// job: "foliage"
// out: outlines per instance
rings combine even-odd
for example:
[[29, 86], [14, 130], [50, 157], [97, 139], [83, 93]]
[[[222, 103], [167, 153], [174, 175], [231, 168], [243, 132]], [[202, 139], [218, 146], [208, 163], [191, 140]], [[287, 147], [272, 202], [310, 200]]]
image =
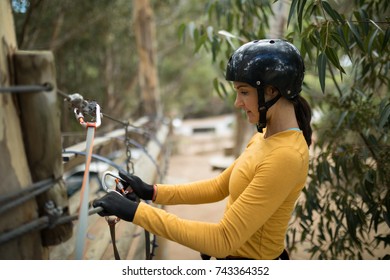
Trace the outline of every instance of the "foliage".
[[[335, 1], [292, 0], [287, 19], [285, 37], [299, 47], [307, 67], [307, 76], [317, 75], [321, 91], [316, 90], [316, 85], [305, 83], [305, 90], [303, 94], [309, 98], [316, 116], [321, 116], [313, 121], [315, 136], [310, 167], [308, 184], [296, 208], [295, 219], [287, 236], [287, 245], [292, 252], [299, 244], [308, 243], [311, 258], [334, 259], [390, 258], [387, 254], [378, 255], [375, 250], [379, 248], [387, 248], [390, 244], [390, 165], [389, 161], [390, 149], [389, 137], [390, 121], [389, 71], [390, 65], [390, 19], [388, 18], [390, 6], [388, 1], [366, 1], [362, 0], [346, 1], [342, 4]], [[223, 70], [231, 53], [238, 45], [251, 40], [267, 37], [269, 23], [272, 18], [272, 4], [268, 1], [209, 0], [208, 19], [196, 24], [192, 22], [181, 26], [179, 33], [183, 37], [188, 33], [194, 41], [195, 51], [204, 48], [213, 55], [212, 59]], [[222, 75], [214, 81], [215, 88], [221, 95], [228, 94]]]

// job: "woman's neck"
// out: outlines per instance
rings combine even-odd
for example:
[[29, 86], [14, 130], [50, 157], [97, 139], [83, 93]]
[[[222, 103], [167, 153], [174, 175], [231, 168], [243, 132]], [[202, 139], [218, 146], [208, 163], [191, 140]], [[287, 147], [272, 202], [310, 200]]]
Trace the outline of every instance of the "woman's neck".
[[299, 128], [298, 123], [295, 114], [294, 105], [286, 99], [282, 98], [273, 106], [272, 106], [268, 112], [270, 117], [267, 120], [267, 126], [266, 133], [264, 137], [265, 138], [269, 137], [277, 133], [287, 130], [291, 128]]

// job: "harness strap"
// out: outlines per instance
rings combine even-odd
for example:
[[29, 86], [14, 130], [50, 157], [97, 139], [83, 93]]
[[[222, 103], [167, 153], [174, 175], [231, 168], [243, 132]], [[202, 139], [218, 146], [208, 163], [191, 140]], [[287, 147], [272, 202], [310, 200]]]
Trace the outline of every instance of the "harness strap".
[[262, 86], [257, 88], [258, 98], [258, 102], [259, 120], [257, 124], [256, 124], [258, 132], [262, 133], [264, 128], [265, 128], [267, 123], [266, 114], [269, 108], [272, 106], [280, 99], [281, 95], [279, 92], [278, 95], [272, 99], [266, 102], [265, 99], [264, 87]]
[[146, 230], [144, 230], [145, 238], [145, 248], [146, 260], [151, 260], [153, 256], [152, 256], [150, 248], [151, 247], [150, 244], [151, 243], [150, 240], [150, 233]]
[[100, 108], [99, 104], [95, 104], [96, 108], [96, 122], [85, 122], [84, 117], [82, 113], [78, 108], [74, 108], [74, 112], [77, 119], [83, 127], [87, 128], [86, 147], [86, 154], [85, 167], [82, 185], [81, 192], [79, 211], [78, 226], [76, 239], [76, 243], [75, 254], [76, 259], [81, 259], [83, 258], [85, 243], [85, 238], [87, 234], [88, 221], [89, 193], [89, 170], [93, 152], [93, 145], [95, 133], [96, 128], [101, 125]]
[[84, 251], [85, 243], [85, 238], [87, 233], [88, 217], [88, 210], [89, 188], [89, 167], [90, 165], [93, 146], [94, 135], [95, 129], [94, 127], [88, 127], [87, 131], [86, 150], [87, 155], [86, 158], [85, 168], [82, 186], [81, 193], [80, 205], [79, 210], [79, 219], [76, 240], [76, 259], [82, 259]]
[[107, 222], [109, 226], [111, 239], [114, 252], [114, 255], [116, 260], [120, 260], [120, 258], [118, 250], [116, 245], [115, 230], [115, 226], [116, 224], [119, 220], [119, 218], [110, 217], [106, 217]]

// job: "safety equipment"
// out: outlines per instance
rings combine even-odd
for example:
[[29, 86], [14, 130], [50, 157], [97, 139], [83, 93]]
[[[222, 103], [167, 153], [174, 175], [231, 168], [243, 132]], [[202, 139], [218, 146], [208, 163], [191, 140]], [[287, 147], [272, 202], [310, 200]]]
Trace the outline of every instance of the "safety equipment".
[[128, 183], [121, 178], [110, 171], [107, 171], [103, 173], [101, 181], [103, 189], [107, 192], [114, 190], [109, 187], [106, 181], [107, 181], [107, 177], [111, 177], [111, 179], [114, 179], [115, 185], [115, 191], [116, 191], [120, 193], [127, 198], [135, 202], [139, 202], [139, 198], [135, 193]]
[[132, 175], [122, 170], [120, 170], [118, 174], [122, 180], [126, 182], [123, 184], [126, 190], [127, 187], [131, 187], [132, 189], [139, 198], [146, 200], [152, 200], [156, 197], [154, 197], [155, 190], [153, 185], [148, 184], [144, 182], [138, 177], [134, 175]]
[[[108, 193], [113, 192], [120, 194], [138, 206], [139, 198], [128, 184], [128, 183], [121, 178], [110, 171], [104, 172], [101, 180], [103, 189]], [[114, 254], [116, 260], [120, 260], [119, 252], [116, 245], [115, 226], [121, 219], [118, 217], [108, 215], [111, 212], [105, 212], [104, 208], [100, 206], [104, 211], [101, 216], [105, 216], [107, 222], [110, 228], [111, 241], [113, 246]], [[146, 259], [152, 259], [152, 252], [150, 252], [150, 236], [149, 232], [145, 230], [145, 241]], [[107, 183], [107, 178], [111, 178], [111, 180], [114, 180], [115, 188], [110, 187]], [[107, 199], [108, 201], [107, 203], [115, 202], [116, 200]], [[98, 201], [94, 204], [99, 205], [100, 202]], [[125, 206], [124, 202], [122, 202], [121, 206]], [[133, 204], [130, 205], [134, 206]]]
[[[95, 101], [87, 102], [80, 94], [76, 93], [69, 96], [68, 100], [74, 109], [74, 113], [76, 118], [83, 127], [87, 129], [86, 144], [86, 155], [85, 168], [82, 185], [79, 212], [79, 220], [76, 237], [76, 249], [75, 253], [76, 259], [82, 259], [84, 251], [86, 232], [87, 234], [88, 216], [89, 182], [89, 167], [91, 162], [93, 151], [93, 146], [95, 131], [101, 124], [101, 119], [102, 115], [100, 111], [100, 106]], [[85, 121], [84, 112], [92, 118], [91, 121]]]
[[98, 213], [101, 217], [107, 216], [115, 216], [125, 221], [132, 222], [138, 207], [138, 203], [133, 201], [126, 198], [116, 191], [110, 191], [104, 196], [98, 199], [94, 200], [93, 207], [101, 207], [104, 209]]
[[260, 86], [270, 85], [276, 87], [285, 98], [292, 99], [296, 97], [300, 92], [304, 76], [305, 68], [303, 60], [297, 48], [287, 41], [279, 39], [265, 39], [250, 42], [243, 45], [234, 52], [228, 63], [226, 73], [226, 80], [233, 81], [245, 82], [256, 88]]
[[276, 88], [282, 96], [289, 100], [296, 98], [301, 91], [305, 68], [303, 60], [298, 50], [293, 44], [281, 39], [265, 39], [263, 40], [256, 40], [245, 44], [238, 48], [231, 56], [227, 65], [226, 74], [226, 80], [247, 83], [257, 89], [259, 97], [259, 108], [260, 116], [258, 126], [259, 131], [266, 126], [266, 112], [280, 97], [280, 95], [265, 103], [264, 92], [264, 86], [272, 86]]

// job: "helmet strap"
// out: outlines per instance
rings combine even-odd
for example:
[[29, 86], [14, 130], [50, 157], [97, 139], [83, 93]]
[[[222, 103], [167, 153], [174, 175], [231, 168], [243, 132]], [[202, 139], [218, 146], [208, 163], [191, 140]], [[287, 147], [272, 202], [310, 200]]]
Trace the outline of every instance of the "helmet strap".
[[266, 126], [266, 114], [269, 108], [272, 106], [280, 99], [281, 95], [279, 92], [278, 95], [272, 99], [266, 102], [265, 101], [264, 86], [257, 88], [258, 98], [258, 102], [259, 120], [257, 124], [256, 125], [258, 132], [263, 133], [263, 130]]

